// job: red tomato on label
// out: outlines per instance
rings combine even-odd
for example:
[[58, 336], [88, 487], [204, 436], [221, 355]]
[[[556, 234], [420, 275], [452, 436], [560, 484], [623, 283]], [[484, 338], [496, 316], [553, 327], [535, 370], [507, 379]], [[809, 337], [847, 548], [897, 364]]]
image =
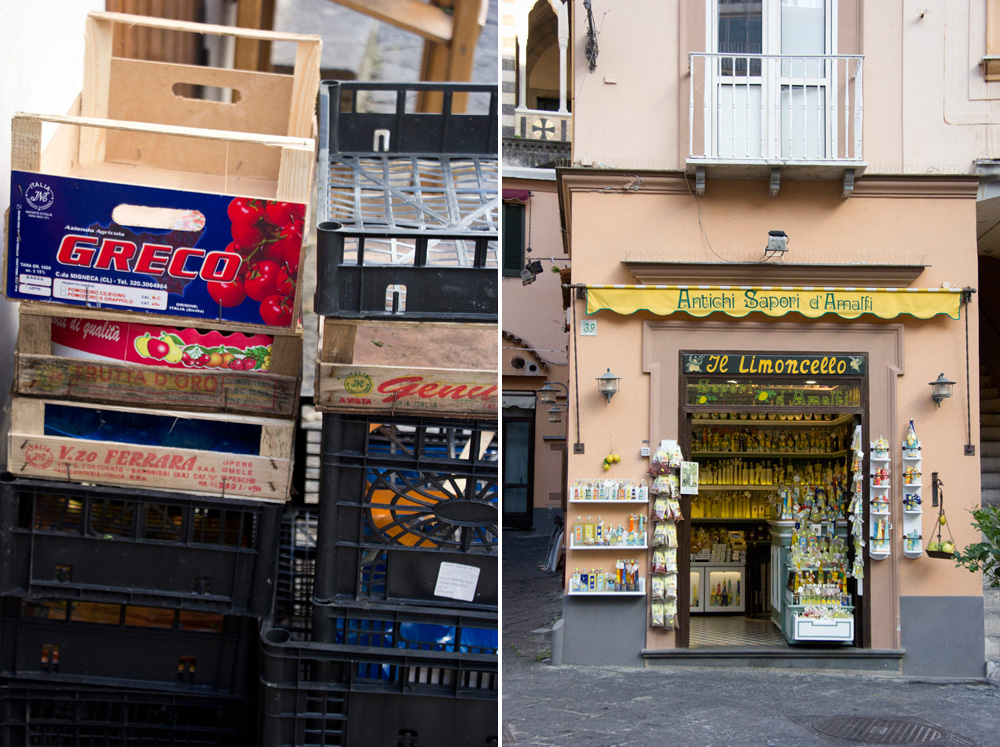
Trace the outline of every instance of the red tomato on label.
[[268, 202], [265, 208], [265, 218], [271, 223], [277, 226], [283, 226], [291, 221], [294, 206], [286, 202]]
[[260, 314], [265, 324], [271, 326], [279, 326], [286, 327], [290, 325], [292, 320], [292, 304], [288, 299], [284, 299], [277, 295], [270, 295], [262, 301], [260, 308]]
[[290, 273], [287, 268], [281, 268], [277, 274], [276, 290], [279, 295], [289, 298], [294, 295], [296, 284], [295, 278]]
[[224, 307], [230, 308], [240, 305], [246, 297], [246, 294], [242, 280], [235, 280], [230, 282], [221, 282], [211, 281], [207, 283], [207, 287], [209, 294], [214, 301]]
[[255, 301], [262, 301], [269, 296], [276, 293], [280, 265], [272, 260], [263, 260], [255, 264], [251, 269], [245, 281], [246, 294]]
[[238, 224], [243, 225], [251, 226], [259, 220], [263, 214], [263, 210], [254, 204], [247, 198], [238, 197], [233, 199], [228, 207], [227, 212], [229, 219], [234, 226]]
[[233, 223], [231, 229], [232, 238], [237, 246], [244, 249], [255, 247], [262, 240], [262, 232], [252, 224]]

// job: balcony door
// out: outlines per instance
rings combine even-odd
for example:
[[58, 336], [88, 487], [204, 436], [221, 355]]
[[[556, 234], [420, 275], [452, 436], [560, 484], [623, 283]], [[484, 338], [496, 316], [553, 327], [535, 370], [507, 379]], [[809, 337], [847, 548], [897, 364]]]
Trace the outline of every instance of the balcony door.
[[707, 66], [708, 88], [714, 101], [714, 125], [705, 134], [715, 139], [715, 147], [708, 149], [724, 159], [745, 160], [817, 160], [826, 158], [836, 142], [836, 117], [829, 116], [830, 94], [836, 90], [835, 67], [826, 56], [833, 54], [836, 46], [835, 25], [836, 0], [768, 0], [742, 2], [737, 0], [708, 0], [710, 16], [707, 26], [709, 48], [715, 52], [714, 63]]

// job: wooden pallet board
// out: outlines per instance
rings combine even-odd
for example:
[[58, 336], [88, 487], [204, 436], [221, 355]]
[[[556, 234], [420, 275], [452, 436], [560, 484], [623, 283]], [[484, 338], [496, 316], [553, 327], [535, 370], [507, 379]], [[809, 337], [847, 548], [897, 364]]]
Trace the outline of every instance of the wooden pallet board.
[[[289, 496], [294, 440], [294, 422], [243, 416], [241, 422], [261, 426], [259, 454], [253, 455], [95, 440], [44, 434], [46, 406], [67, 404], [57, 401], [13, 396], [11, 403], [11, 428], [8, 438], [8, 471], [15, 475], [89, 484], [138, 487], [220, 497], [235, 497], [284, 502]], [[73, 403], [74, 407], [205, 421], [230, 422], [233, 417], [225, 415], [180, 413], [175, 411], [125, 408]]]
[[317, 410], [340, 413], [376, 413], [394, 415], [493, 418], [498, 414], [497, 327], [493, 325], [325, 319], [316, 379], [315, 406]]
[[[53, 318], [22, 306], [20, 310], [19, 327], [15, 359], [14, 393], [18, 395], [82, 402], [168, 407], [192, 411], [244, 413], [270, 417], [295, 418], [298, 408], [302, 344], [301, 336], [274, 336], [268, 372], [249, 373], [218, 368], [172, 368], [119, 361], [86, 359], [53, 354]], [[127, 314], [113, 314], [92, 322], [73, 320], [100, 329], [95, 334], [121, 335], [131, 319]]]

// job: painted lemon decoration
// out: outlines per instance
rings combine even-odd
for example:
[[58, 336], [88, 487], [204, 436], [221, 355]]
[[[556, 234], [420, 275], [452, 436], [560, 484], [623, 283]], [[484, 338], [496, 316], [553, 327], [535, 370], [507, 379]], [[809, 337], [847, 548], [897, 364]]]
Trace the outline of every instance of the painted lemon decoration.
[[757, 397], [759, 401], [763, 401], [767, 400], [768, 396], [768, 392], [760, 392]]
[[707, 402], [707, 396], [703, 395], [701, 395], [698, 400], [698, 404], [706, 404]]

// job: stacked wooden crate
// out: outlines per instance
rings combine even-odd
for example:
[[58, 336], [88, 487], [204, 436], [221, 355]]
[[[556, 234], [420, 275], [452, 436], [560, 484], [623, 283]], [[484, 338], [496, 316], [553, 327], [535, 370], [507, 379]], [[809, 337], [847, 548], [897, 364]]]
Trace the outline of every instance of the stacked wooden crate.
[[[0, 486], [3, 554], [0, 670], [37, 694], [38, 682], [208, 692], [240, 700], [217, 710], [243, 715], [256, 704], [257, 618], [269, 612], [280, 513], [290, 489], [301, 370], [300, 271], [315, 159], [315, 102], [319, 79], [319, 37], [255, 31], [109, 13], [92, 13], [87, 20], [84, 89], [69, 115], [17, 114], [12, 123], [12, 198], [4, 263], [6, 296], [21, 303], [5, 480]], [[298, 47], [293, 75], [281, 75], [128, 59], [113, 55], [115, 29], [136, 27], [294, 43]], [[233, 717], [213, 735], [237, 727], [247, 729], [247, 718]], [[12, 702], [23, 703], [25, 689], [1, 694]], [[43, 152], [43, 125], [56, 126]]]
[[[498, 467], [498, 166], [497, 87], [468, 84], [325, 83], [321, 86], [316, 313], [322, 318], [313, 406], [322, 414], [318, 509], [285, 516], [275, 614], [262, 626], [263, 745], [351, 745], [380, 743], [484, 744], [497, 743]], [[444, 102], [438, 113], [417, 113], [415, 102], [431, 95]], [[455, 105], [456, 97], [480, 99], [482, 114], [464, 114]], [[394, 101], [385, 111], [364, 102]]]

